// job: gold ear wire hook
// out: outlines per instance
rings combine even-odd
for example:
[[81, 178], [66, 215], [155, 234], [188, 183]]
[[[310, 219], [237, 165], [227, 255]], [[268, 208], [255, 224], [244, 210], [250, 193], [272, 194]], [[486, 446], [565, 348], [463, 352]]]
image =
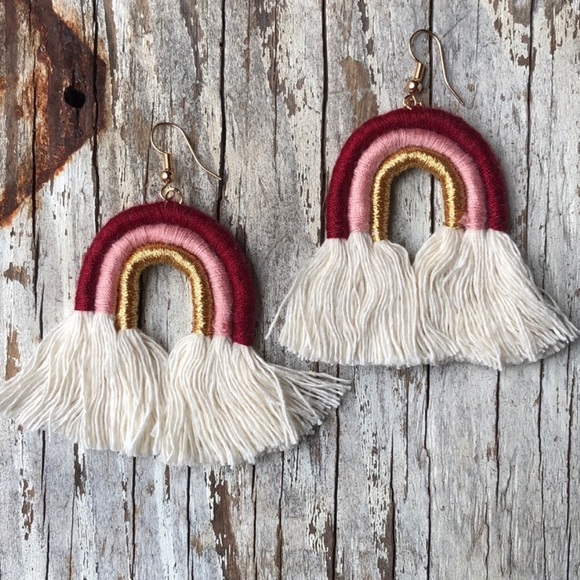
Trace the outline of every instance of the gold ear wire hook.
[[409, 109], [415, 106], [422, 106], [415, 96], [423, 90], [422, 82], [425, 72], [425, 66], [417, 57], [413, 51], [413, 43], [416, 37], [420, 34], [426, 34], [435, 40], [438, 48], [443, 76], [445, 85], [460, 104], [464, 106], [464, 102], [451, 85], [448, 80], [442, 45], [437, 35], [426, 29], [418, 29], [412, 35], [409, 40], [409, 51], [416, 65], [413, 77], [408, 82], [406, 88], [407, 94], [403, 102], [404, 106]]
[[190, 141], [187, 135], [180, 126], [172, 122], [159, 122], [151, 128], [150, 137], [150, 141], [151, 145], [162, 157], [163, 170], [160, 176], [164, 186], [161, 192], [161, 197], [166, 200], [173, 200], [176, 196], [179, 203], [183, 202], [183, 193], [176, 186], [172, 185], [173, 173], [171, 163], [171, 154], [167, 151], [162, 150], [155, 142], [154, 138], [155, 132], [158, 128], [165, 126], [173, 128], [178, 130], [184, 138], [195, 161], [200, 168], [209, 175], [221, 182], [221, 177], [207, 168], [200, 162]]

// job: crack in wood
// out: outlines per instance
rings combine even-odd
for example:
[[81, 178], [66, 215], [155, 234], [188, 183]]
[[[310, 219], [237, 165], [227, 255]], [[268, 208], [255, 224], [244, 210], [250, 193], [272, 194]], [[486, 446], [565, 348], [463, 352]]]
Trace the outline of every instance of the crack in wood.
[[238, 552], [234, 530], [232, 526], [231, 514], [232, 498], [229, 492], [227, 481], [218, 476], [214, 470], [211, 470], [209, 477], [209, 484], [212, 513], [211, 523], [216, 540], [215, 549], [220, 559], [222, 570], [224, 577], [233, 580], [242, 580], [242, 576], [238, 564]]
[[396, 563], [396, 506], [393, 481], [394, 473], [394, 443], [391, 438], [390, 463], [389, 488], [389, 504], [387, 507], [386, 528], [384, 537], [380, 538], [381, 547], [386, 548], [386, 557], [378, 556], [378, 570], [380, 575], [384, 580], [388, 580], [395, 577]]
[[568, 348], [566, 363], [566, 383], [569, 384], [568, 424], [568, 434], [566, 464], [566, 473], [567, 477], [566, 486], [566, 532], [567, 537], [566, 556], [566, 578], [570, 578], [572, 531], [570, 516], [572, 468], [573, 429], [575, 417], [574, 410], [574, 406], [576, 387], [576, 376], [570, 378], [571, 348]]
[[74, 466], [74, 478], [75, 494], [80, 500], [85, 495], [87, 475], [86, 468], [85, 457], [84, 453], [79, 455], [79, 448], [77, 443], [73, 444]]

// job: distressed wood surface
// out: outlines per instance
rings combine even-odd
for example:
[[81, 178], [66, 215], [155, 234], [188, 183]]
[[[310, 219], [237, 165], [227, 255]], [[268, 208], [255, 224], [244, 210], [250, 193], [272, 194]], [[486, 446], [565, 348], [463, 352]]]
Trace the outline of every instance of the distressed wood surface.
[[[323, 201], [328, 179], [342, 143], [365, 119], [400, 105], [403, 84], [412, 69], [406, 39], [416, 28], [431, 27], [443, 38], [451, 80], [468, 105], [462, 109], [444, 89], [437, 61], [432, 64], [431, 102], [463, 116], [486, 137], [502, 160], [508, 185], [512, 232], [538, 281], [579, 325], [580, 275], [577, 253], [580, 221], [579, 2], [420, 0], [414, 3], [326, 0], [229, 2], [142, 0], [13, 0], [0, 4], [0, 311], [0, 364], [9, 378], [34, 351], [41, 337], [70, 311], [81, 258], [97, 229], [120, 209], [156, 197], [159, 160], [148, 153], [148, 135], [153, 122], [171, 119], [193, 136], [200, 158], [225, 177], [221, 185], [197, 171], [177, 136], [167, 135], [187, 202], [210, 213], [231, 229], [251, 260], [262, 299], [256, 345], [269, 361], [307, 368], [277, 345], [278, 325], [269, 341], [262, 338], [294, 276], [323, 240]], [[383, 368], [324, 368], [354, 381], [352, 390], [319, 430], [295, 448], [234, 469], [178, 468], [104, 452], [81, 452], [61, 437], [26, 430], [6, 419], [0, 420], [0, 579], [229, 578], [354, 578], [580, 578], [580, 440], [578, 392], [579, 349], [576, 345], [543, 362], [498, 372], [462, 364], [397, 371]], [[393, 199], [392, 237], [414, 254], [440, 220], [440, 190], [427, 175], [412, 173], [399, 180]], [[189, 319], [183, 315], [187, 284], [177, 273], [161, 267], [147, 276], [143, 327], [169, 348], [188, 331]]]

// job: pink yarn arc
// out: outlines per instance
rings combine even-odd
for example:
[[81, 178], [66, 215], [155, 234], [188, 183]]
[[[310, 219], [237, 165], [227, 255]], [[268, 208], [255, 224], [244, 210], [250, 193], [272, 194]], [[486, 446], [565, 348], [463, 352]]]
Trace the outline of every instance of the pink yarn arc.
[[449, 159], [464, 183], [467, 200], [467, 210], [461, 220], [462, 225], [468, 229], [478, 230], [485, 229], [487, 217], [486, 193], [480, 172], [472, 157], [449, 138], [429, 130], [419, 129], [398, 129], [376, 139], [364, 152], [356, 166], [351, 184], [348, 211], [348, 219], [351, 232], [369, 232], [371, 219], [371, 197], [370, 192], [375, 175], [384, 159], [390, 155], [406, 147], [420, 147], [442, 155]]
[[128, 232], [113, 244], [106, 253], [99, 273], [95, 301], [95, 312], [115, 314], [117, 302], [119, 280], [125, 263], [133, 251], [146, 244], [163, 243], [181, 248], [197, 257], [203, 265], [209, 277], [215, 309], [212, 334], [216, 336], [230, 336], [232, 332], [233, 294], [229, 278], [222, 262], [200, 235], [188, 229], [170, 224], [142, 225]]

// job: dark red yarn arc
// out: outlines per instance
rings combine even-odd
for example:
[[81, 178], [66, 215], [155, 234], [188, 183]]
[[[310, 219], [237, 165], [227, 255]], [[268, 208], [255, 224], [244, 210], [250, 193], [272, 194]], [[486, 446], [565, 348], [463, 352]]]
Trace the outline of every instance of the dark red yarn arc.
[[373, 141], [384, 134], [397, 129], [410, 129], [421, 128], [433, 131], [453, 140], [468, 154], [473, 158], [479, 170], [485, 187], [488, 210], [487, 228], [506, 232], [509, 224], [509, 211], [505, 191], [505, 183], [499, 162], [486, 141], [476, 130], [459, 117], [442, 110], [418, 107], [411, 109], [398, 109], [371, 119], [355, 130], [343, 146], [333, 170], [326, 202], [326, 238], [348, 238], [350, 231], [348, 220], [348, 202], [354, 171], [364, 151], [371, 145]]
[[233, 297], [233, 327], [232, 338], [235, 342], [249, 346], [253, 344], [255, 323], [255, 297], [253, 280], [249, 264], [245, 255], [231, 234], [212, 218], [198, 210], [173, 202], [162, 201], [154, 203], [132, 207], [116, 215], [99, 231], [85, 255], [77, 285], [75, 301], [75, 310], [84, 311], [94, 311], [96, 292], [100, 270], [106, 253], [112, 244], [128, 232], [140, 226], [158, 224], [171, 224], [193, 230], [203, 238], [223, 263], [232, 285]]

